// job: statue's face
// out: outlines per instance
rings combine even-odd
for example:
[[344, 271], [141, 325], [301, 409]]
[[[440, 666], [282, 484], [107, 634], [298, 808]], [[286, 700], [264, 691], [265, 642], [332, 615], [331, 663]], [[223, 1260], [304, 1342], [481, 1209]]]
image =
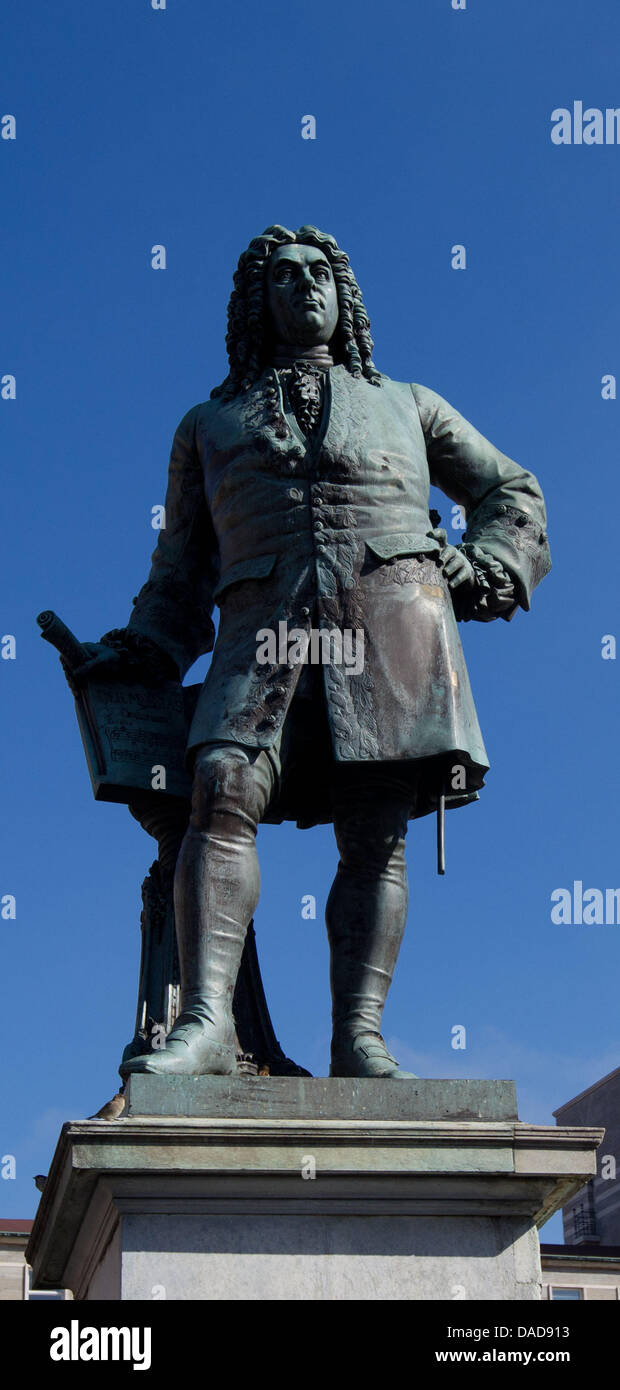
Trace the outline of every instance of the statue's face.
[[339, 311], [336, 286], [329, 261], [317, 247], [294, 244], [288, 244], [277, 248], [270, 257], [267, 272], [267, 298], [275, 337], [282, 342], [310, 347], [329, 343], [337, 325]]

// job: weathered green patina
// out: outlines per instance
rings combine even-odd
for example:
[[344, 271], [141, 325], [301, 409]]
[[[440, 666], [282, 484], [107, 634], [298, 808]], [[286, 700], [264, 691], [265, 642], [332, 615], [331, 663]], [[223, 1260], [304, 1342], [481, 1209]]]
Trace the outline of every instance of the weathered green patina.
[[[163, 1050], [126, 1056], [121, 1071], [182, 1074], [233, 1073], [235, 1066], [232, 1000], [246, 932], [259, 896], [255, 833], [260, 820], [333, 821], [341, 859], [327, 909], [333, 1003], [332, 1076], [407, 1078], [386, 1050], [379, 1027], [408, 912], [404, 844], [408, 821], [444, 804], [459, 805], [476, 797], [488, 767], [456, 621], [506, 619], [529, 607], [532, 591], [550, 568], [544, 501], [535, 477], [497, 449], [440, 396], [422, 385], [392, 381], [374, 367], [368, 317], [347, 257], [331, 237], [308, 226], [294, 233], [272, 226], [241, 256], [229, 308], [229, 376], [208, 401], [189, 410], [173, 438], [164, 528], [127, 626], [88, 646], [88, 661], [76, 672], [77, 681], [148, 661], [165, 679], [181, 679], [199, 655], [214, 652], [193, 716], [185, 758], [193, 780], [193, 813], [176, 863], [175, 904], [183, 1006]], [[428, 504], [431, 482], [465, 510], [468, 531], [461, 547], [450, 546]], [[299, 659], [312, 635], [356, 635], [359, 662], [323, 658], [315, 668]], [[221, 609], [217, 641], [211, 613]]]

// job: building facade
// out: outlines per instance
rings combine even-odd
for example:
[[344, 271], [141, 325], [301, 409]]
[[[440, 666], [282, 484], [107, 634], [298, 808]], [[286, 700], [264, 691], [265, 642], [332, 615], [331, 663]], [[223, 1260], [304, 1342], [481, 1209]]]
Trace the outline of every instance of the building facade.
[[597, 1175], [569, 1201], [563, 1210], [564, 1239], [568, 1246], [581, 1246], [620, 1247], [620, 1188], [616, 1174], [620, 1166], [620, 1067], [554, 1111], [557, 1124], [591, 1126], [605, 1128], [605, 1136], [597, 1155]]
[[620, 1247], [579, 1246], [543, 1245], [541, 1249], [542, 1283], [542, 1298], [555, 1301], [620, 1301]]
[[72, 1293], [67, 1290], [38, 1291], [32, 1288], [32, 1271], [25, 1258], [25, 1252], [33, 1223], [31, 1219], [16, 1219], [0, 1218], [0, 1301], [43, 1301], [72, 1299]]

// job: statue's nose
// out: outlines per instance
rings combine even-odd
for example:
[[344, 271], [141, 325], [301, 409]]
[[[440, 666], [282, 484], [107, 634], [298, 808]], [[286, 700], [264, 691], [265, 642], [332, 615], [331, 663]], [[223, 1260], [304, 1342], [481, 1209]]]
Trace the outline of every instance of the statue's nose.
[[315, 289], [315, 282], [308, 266], [302, 269], [299, 281], [300, 286], [305, 292], [309, 288]]

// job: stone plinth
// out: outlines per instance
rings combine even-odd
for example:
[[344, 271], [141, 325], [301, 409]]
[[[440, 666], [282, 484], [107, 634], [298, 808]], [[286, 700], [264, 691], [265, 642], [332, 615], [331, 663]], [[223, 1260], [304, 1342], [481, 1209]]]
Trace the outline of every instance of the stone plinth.
[[451, 1080], [427, 1080], [403, 1081], [302, 1077], [169, 1077], [135, 1074], [129, 1078], [126, 1090], [128, 1116], [220, 1118], [371, 1120], [514, 1120], [518, 1119], [515, 1083], [511, 1081]]
[[517, 1120], [514, 1087], [511, 1082], [447, 1081], [396, 1082], [291, 1078], [173, 1078], [134, 1076], [128, 1084], [128, 1111], [117, 1121], [94, 1120], [64, 1125], [33, 1229], [28, 1254], [37, 1287], [69, 1287], [78, 1299], [319, 1300], [537, 1299], [541, 1296], [537, 1228], [593, 1175], [601, 1130], [526, 1125]]

